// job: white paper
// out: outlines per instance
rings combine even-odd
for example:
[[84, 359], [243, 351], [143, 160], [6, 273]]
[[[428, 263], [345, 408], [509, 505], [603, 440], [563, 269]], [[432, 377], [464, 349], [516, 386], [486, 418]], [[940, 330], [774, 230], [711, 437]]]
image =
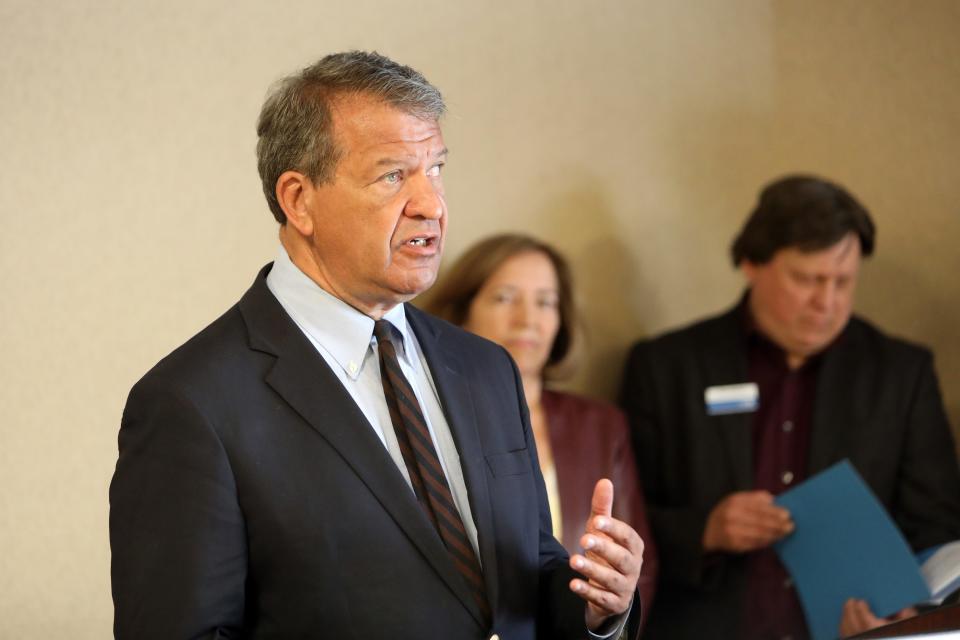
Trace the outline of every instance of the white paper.
[[931, 602], [938, 604], [948, 595], [959, 587], [960, 575], [960, 541], [955, 541], [942, 546], [921, 565], [921, 572], [933, 595]]

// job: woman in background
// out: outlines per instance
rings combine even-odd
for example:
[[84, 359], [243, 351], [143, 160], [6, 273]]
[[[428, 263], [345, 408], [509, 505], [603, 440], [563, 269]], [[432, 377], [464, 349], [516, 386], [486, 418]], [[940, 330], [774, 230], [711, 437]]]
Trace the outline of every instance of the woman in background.
[[524, 235], [506, 234], [491, 237], [471, 247], [432, 289], [426, 310], [506, 348], [516, 362], [521, 376], [553, 519], [553, 533], [570, 553], [583, 553], [578, 540], [589, 515], [593, 488], [598, 479], [608, 477], [614, 484], [613, 516], [633, 526], [645, 541], [644, 562], [639, 585], [644, 612], [652, 603], [657, 571], [656, 550], [647, 519], [625, 416], [615, 406], [573, 394], [544, 389], [544, 383], [569, 372], [576, 325], [570, 270], [564, 258], [549, 245]]

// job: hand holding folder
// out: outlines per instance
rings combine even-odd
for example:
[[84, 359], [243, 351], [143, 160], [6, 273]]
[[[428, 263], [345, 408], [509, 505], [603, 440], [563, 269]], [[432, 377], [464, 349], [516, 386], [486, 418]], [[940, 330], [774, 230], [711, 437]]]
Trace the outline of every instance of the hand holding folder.
[[930, 597], [930, 591], [920, 572], [919, 566], [908, 544], [885, 510], [848, 461], [842, 461], [778, 497], [775, 502], [790, 511], [796, 527], [795, 532], [773, 546], [793, 577], [813, 640], [836, 639], [845, 601], [851, 598], [864, 599], [876, 615], [886, 617]]

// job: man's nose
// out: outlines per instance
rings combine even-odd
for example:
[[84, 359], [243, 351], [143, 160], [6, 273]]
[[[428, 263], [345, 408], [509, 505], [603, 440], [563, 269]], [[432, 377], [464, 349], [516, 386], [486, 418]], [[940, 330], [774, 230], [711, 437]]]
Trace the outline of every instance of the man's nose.
[[403, 212], [410, 217], [420, 217], [430, 219], [438, 219], [443, 215], [445, 204], [442, 189], [428, 176], [422, 174], [415, 177], [410, 178], [410, 194]]
[[836, 294], [836, 284], [829, 280], [821, 283], [817, 286], [813, 297], [813, 301], [816, 308], [822, 310], [829, 310], [833, 305]]

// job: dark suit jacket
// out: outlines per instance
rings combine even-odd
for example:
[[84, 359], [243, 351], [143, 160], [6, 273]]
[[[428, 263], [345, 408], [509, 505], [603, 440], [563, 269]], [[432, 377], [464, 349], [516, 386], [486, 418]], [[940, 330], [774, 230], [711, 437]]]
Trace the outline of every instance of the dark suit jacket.
[[643, 564], [639, 587], [644, 612], [649, 612], [654, 595], [658, 567], [656, 543], [651, 533], [628, 427], [623, 412], [609, 404], [573, 394], [544, 390], [541, 401], [546, 417], [557, 476], [564, 545], [571, 552], [582, 553], [580, 542], [589, 515], [593, 488], [599, 479], [608, 478], [613, 482], [615, 490], [612, 516], [634, 527], [644, 540]]
[[550, 521], [519, 376], [504, 350], [407, 306], [408, 318], [425, 354], [460, 455], [479, 538], [480, 557], [495, 618], [487, 629], [438, 536], [421, 512], [411, 490], [349, 394], [265, 286], [266, 267], [236, 306], [161, 362], [134, 386], [125, 409], [119, 439], [120, 454], [110, 492], [113, 595], [115, 604], [115, 634], [121, 638], [348, 638], [357, 640], [411, 638], [485, 639], [493, 631], [507, 639], [586, 638], [582, 601], [569, 592], [567, 555], [550, 533]]
[[[730, 492], [752, 489], [753, 477], [751, 414], [707, 416], [703, 392], [709, 386], [747, 382], [746, 337], [736, 310], [652, 340], [638, 343], [629, 355], [621, 399], [630, 420], [651, 521], [659, 546], [661, 580], [647, 630], [648, 638], [735, 638], [744, 604], [745, 564], [744, 556], [720, 555], [705, 557], [700, 544], [708, 512]], [[960, 538], [960, 480], [954, 443], [945, 415], [929, 351], [889, 337], [855, 316], [832, 347], [822, 355], [813, 413], [808, 472], [812, 474], [848, 457], [895, 519], [913, 548], [918, 549]]]

